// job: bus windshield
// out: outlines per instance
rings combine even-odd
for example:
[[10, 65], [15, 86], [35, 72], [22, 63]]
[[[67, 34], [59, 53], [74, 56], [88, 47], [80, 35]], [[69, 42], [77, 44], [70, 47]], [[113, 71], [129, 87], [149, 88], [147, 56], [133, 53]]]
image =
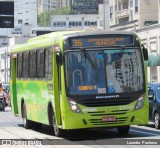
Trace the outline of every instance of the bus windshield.
[[94, 95], [105, 94], [126, 93], [130, 93], [142, 90], [144, 87], [143, 68], [140, 50], [138, 49], [133, 49], [129, 48], [125, 49], [112, 49], [86, 50], [86, 51], [96, 66], [94, 68], [90, 61], [82, 51], [70, 51], [65, 54], [65, 61], [66, 85], [67, 93], [75, 95]]

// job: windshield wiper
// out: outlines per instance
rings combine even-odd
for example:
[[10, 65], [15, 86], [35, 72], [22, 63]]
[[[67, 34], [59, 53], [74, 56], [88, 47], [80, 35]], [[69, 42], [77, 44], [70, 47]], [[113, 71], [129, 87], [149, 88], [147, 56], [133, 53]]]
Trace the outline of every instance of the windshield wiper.
[[86, 48], [80, 48], [84, 54], [86, 56], [84, 57], [88, 57], [87, 58], [91, 64], [94, 69], [98, 68], [97, 67], [96, 65], [88, 53], [85, 49]]

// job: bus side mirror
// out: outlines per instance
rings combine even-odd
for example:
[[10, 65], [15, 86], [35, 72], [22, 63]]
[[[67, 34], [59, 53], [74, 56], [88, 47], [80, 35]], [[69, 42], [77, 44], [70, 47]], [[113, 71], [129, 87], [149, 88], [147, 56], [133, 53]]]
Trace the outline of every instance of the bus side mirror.
[[146, 61], [148, 61], [148, 52], [147, 47], [146, 49], [142, 43], [142, 50], [145, 62]]
[[62, 53], [60, 51], [56, 53], [56, 57], [57, 65], [60, 66], [62, 65]]

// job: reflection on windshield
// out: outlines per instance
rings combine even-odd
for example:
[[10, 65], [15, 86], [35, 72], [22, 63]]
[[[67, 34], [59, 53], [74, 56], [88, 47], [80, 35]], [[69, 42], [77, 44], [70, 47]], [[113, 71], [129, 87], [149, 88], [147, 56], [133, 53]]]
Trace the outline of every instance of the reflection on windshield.
[[144, 80], [143, 75], [143, 69], [141, 59], [140, 50], [136, 49], [122, 49], [124, 50], [117, 49], [113, 50], [109, 49], [111, 50], [98, 50], [94, 51], [86, 50], [90, 57], [92, 59], [96, 66], [96, 68], [92, 68], [94, 67], [82, 51], [76, 52], [67, 52], [65, 55], [66, 76], [66, 80], [67, 92], [71, 94], [107, 94], [105, 93], [111, 94], [116, 93], [133, 92], [138, 91], [143, 89]]
[[141, 61], [140, 51], [136, 49], [127, 49], [123, 50], [107, 50], [105, 51], [107, 60], [106, 67], [108, 89], [108, 93], [114, 93], [129, 92], [133, 92], [141, 90], [143, 87], [143, 69]]
[[102, 52], [103, 51], [87, 51], [89, 55], [92, 59], [95, 64], [96, 64], [96, 68], [93, 68], [93, 67], [90, 61], [85, 56], [83, 52], [70, 52], [66, 53], [67, 57], [65, 62], [67, 66], [66, 67], [67, 84], [67, 88], [70, 93], [79, 94], [96, 94], [98, 90], [99, 91], [106, 93], [105, 71], [104, 64], [104, 56]]

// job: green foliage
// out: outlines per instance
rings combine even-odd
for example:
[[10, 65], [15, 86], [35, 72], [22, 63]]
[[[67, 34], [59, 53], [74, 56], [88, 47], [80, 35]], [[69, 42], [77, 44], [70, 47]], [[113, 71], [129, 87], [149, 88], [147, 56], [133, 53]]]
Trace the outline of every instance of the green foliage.
[[69, 15], [70, 13], [70, 8], [68, 7], [62, 7], [64, 8], [54, 10], [54, 11], [49, 12], [45, 12], [38, 15], [37, 19], [39, 27], [40, 26], [41, 26], [45, 27], [50, 26], [51, 18], [52, 15]]

